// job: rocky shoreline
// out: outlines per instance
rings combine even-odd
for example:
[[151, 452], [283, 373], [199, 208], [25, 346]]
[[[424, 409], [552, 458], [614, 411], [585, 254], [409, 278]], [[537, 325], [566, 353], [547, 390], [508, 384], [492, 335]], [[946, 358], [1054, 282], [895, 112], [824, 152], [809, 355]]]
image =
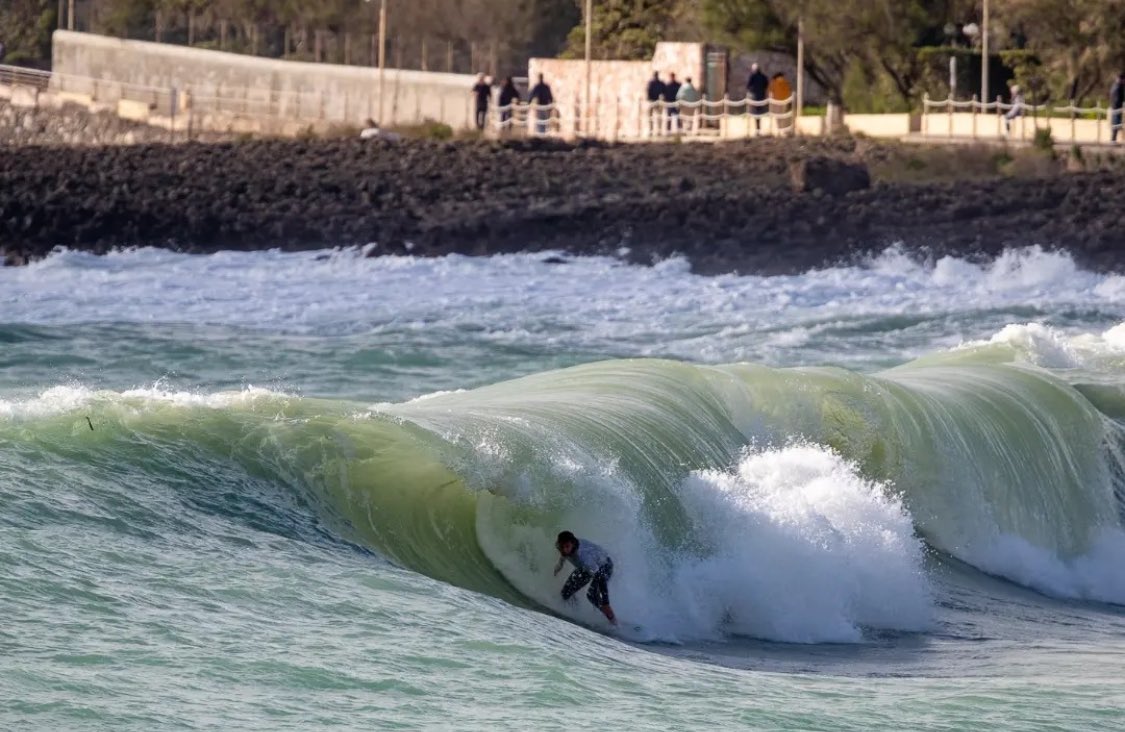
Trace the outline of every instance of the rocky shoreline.
[[[1049, 153], [960, 147], [936, 148], [845, 139], [760, 139], [721, 144], [608, 145], [541, 141], [305, 140], [78, 147], [0, 147], [0, 255], [9, 264], [25, 264], [60, 246], [101, 253], [123, 246], [152, 246], [199, 253], [221, 250], [308, 249], [345, 245], [368, 246], [372, 254], [473, 255], [548, 250], [620, 256], [646, 264], [679, 254], [699, 273], [789, 273], [856, 258], [897, 243], [922, 254], [990, 257], [1008, 247], [1035, 245], [1069, 250], [1080, 265], [1100, 270], [1125, 270], [1125, 168], [1113, 154], [1099, 161], [1059, 160]], [[814, 180], [797, 193], [791, 178], [794, 164], [845, 161], [852, 170], [870, 171], [870, 186], [831, 193]]]

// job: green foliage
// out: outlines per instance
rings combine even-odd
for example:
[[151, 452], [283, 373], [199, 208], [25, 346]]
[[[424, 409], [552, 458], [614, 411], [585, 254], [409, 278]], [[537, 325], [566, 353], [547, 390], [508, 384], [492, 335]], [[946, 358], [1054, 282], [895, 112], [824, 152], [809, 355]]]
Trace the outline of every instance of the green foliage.
[[125, 38], [135, 38], [150, 32], [154, 25], [155, 0], [116, 0], [110, 3], [103, 3], [104, 7], [97, 17], [98, 22], [93, 29], [98, 32]]
[[[709, 28], [723, 39], [744, 50], [767, 49], [796, 55], [798, 20], [803, 21], [807, 72], [828, 91], [834, 101], [846, 103], [851, 96], [863, 106], [910, 109], [919, 93], [922, 66], [915, 49], [926, 44], [949, 19], [952, 3], [929, 0], [725, 0], [702, 0], [702, 12]], [[860, 86], [865, 83], [884, 87], [901, 98], [898, 103], [883, 102], [876, 104], [872, 93], [860, 93]]]
[[[593, 3], [592, 30], [592, 53], [595, 58], [610, 59], [643, 60], [651, 58], [657, 43], [666, 39], [667, 31], [672, 19], [674, 4], [665, 0], [598, 0]], [[585, 20], [571, 30], [563, 56], [570, 58], [583, 58], [585, 54]], [[583, 0], [578, 0], [579, 5], [584, 5]]]
[[[1023, 76], [1024, 84], [1030, 79], [1039, 82], [1044, 93], [1058, 99], [1082, 100], [1092, 93], [1104, 94], [1113, 75], [1125, 67], [1125, 3], [1120, 0], [993, 0], [997, 14], [1010, 29], [1018, 30], [1026, 42], [1026, 48], [1037, 56], [1041, 63], [1034, 76]], [[1017, 69], [1017, 80], [1022, 77]]]
[[0, 4], [0, 39], [5, 45], [5, 57], [3, 63], [14, 64], [30, 63], [34, 65], [38, 62], [50, 58], [50, 36], [57, 23], [56, 12], [57, 4], [56, 0], [3, 0]]
[[1045, 152], [1054, 153], [1055, 146], [1052, 133], [1049, 127], [1041, 127], [1036, 129], [1033, 139], [1032, 144], [1035, 149]]
[[[999, 55], [1005, 67], [1011, 69], [1013, 76], [1013, 82], [1018, 84], [1023, 88], [1026, 97], [1030, 100], [1045, 99], [1051, 95], [1051, 88], [1060, 86], [1057, 80], [1053, 83], [1044, 72], [1044, 68], [1040, 59], [1034, 52], [1026, 50], [1003, 50]], [[1060, 99], [1066, 99], [1066, 95], [1054, 97]]]
[[866, 69], [858, 64], [851, 67], [845, 76], [842, 87], [843, 102], [846, 109], [854, 113], [903, 113], [911, 111], [911, 102], [898, 94], [893, 81], [888, 74], [879, 68]]
[[453, 128], [446, 124], [430, 119], [426, 119], [421, 124], [395, 127], [392, 131], [405, 137], [419, 139], [441, 141], [452, 140], [455, 135]]

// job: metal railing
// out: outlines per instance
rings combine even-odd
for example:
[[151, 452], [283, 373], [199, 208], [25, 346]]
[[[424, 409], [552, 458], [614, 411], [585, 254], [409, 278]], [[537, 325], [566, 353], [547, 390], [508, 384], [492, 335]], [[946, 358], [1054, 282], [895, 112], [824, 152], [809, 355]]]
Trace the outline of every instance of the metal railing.
[[52, 73], [28, 68], [5, 65], [0, 64], [0, 84], [12, 86], [24, 86], [42, 90], [47, 89], [50, 83]]

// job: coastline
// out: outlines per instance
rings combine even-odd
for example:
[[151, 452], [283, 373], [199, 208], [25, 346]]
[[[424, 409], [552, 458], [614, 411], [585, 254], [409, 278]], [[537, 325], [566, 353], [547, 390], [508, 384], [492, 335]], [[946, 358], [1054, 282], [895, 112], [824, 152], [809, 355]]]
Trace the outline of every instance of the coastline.
[[[1009, 151], [973, 146], [924, 146], [846, 138], [759, 139], [717, 144], [611, 144], [544, 141], [288, 140], [92, 147], [0, 147], [0, 258], [12, 266], [34, 261], [58, 246], [99, 253], [126, 246], [152, 246], [188, 252], [270, 249], [301, 250], [340, 246], [367, 246], [372, 254], [485, 255], [523, 251], [559, 250], [578, 255], [610, 254], [644, 265], [680, 254], [701, 274], [789, 274], [862, 257], [898, 242], [909, 254], [989, 258], [1008, 248], [1036, 245], [1067, 250], [1080, 266], [1103, 271], [1125, 270], [1125, 231], [1119, 214], [1125, 197], [1125, 167], [1121, 156], [1082, 160], [1031, 149]], [[815, 188], [794, 192], [791, 165], [835, 160], [869, 172], [871, 186], [834, 194]]]

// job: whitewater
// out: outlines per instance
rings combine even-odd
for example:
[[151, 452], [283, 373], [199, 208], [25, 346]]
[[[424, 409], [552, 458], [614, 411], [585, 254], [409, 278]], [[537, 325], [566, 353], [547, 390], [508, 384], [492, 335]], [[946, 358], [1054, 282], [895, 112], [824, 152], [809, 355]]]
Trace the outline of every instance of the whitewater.
[[[0, 644], [0, 727], [15, 729], [560, 729], [592, 724], [609, 729], [1117, 729], [1125, 693], [1125, 276], [1082, 271], [1067, 254], [1026, 248], [985, 264], [952, 257], [920, 262], [893, 248], [865, 262], [789, 276], [695, 276], [681, 259], [638, 268], [611, 257], [367, 258], [352, 250], [184, 255], [142, 248], [99, 257], [64, 250], [26, 268], [0, 270]], [[611, 629], [583, 597], [562, 601], [552, 537], [567, 528], [608, 548], [616, 567], [609, 591], [623, 627]]]

